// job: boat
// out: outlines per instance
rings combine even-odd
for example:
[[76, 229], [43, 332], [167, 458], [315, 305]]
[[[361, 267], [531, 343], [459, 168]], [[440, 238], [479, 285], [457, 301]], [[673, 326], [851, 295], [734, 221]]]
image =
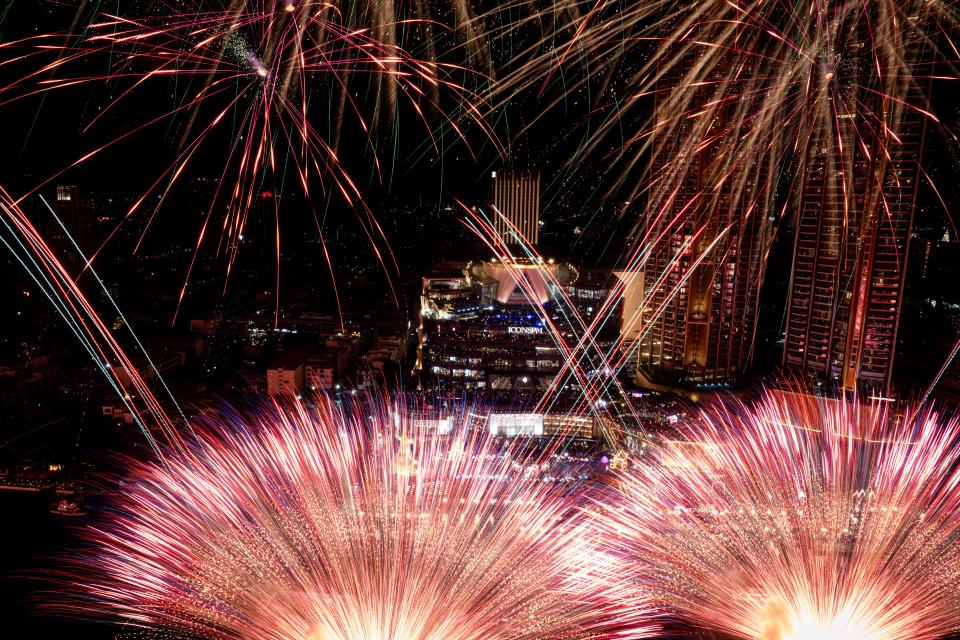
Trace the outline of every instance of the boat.
[[54, 515], [66, 517], [79, 517], [86, 516], [87, 513], [77, 502], [66, 499], [62, 499], [50, 505], [49, 512]]

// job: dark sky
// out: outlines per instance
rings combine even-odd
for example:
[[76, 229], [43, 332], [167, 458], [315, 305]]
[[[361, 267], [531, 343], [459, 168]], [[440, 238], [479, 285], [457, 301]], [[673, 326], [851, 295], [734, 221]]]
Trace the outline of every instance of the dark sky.
[[[507, 163], [538, 167], [544, 172], [546, 215], [569, 215], [595, 209], [598, 197], [607, 193], [610, 168], [607, 152], [620, 142], [616, 139], [574, 168], [565, 163], [596, 122], [597, 99], [584, 86], [545, 114], [544, 109], [566, 85], [566, 77], [547, 87], [537, 87], [515, 97], [489, 119], [501, 144], [509, 145], [510, 157], [503, 157], [478, 127], [464, 124], [465, 140], [460, 139], [435, 118], [427, 118], [443, 150], [432, 149], [426, 127], [405, 101], [392, 124], [371, 138], [384, 172], [381, 180], [374, 175], [370, 144], [354, 118], [346, 118], [337, 149], [339, 157], [371, 203], [410, 198], [483, 200], [490, 170]], [[166, 118], [71, 169], [66, 169], [77, 159], [169, 110], [197, 87], [185, 79], [155, 78], [118, 101], [131, 81], [96, 82], [0, 104], [5, 153], [0, 154], [0, 184], [19, 194], [66, 170], [56, 181], [84, 184], [90, 189], [142, 193], [172, 164], [181, 141], [192, 131], [185, 116]], [[50, 2], [46, 0], [16, 0], [0, 12], [0, 34], [4, 42], [69, 29], [78, 19], [77, 5], [84, 7], [86, 18], [101, 2]], [[8, 101], [33, 89], [38, 81], [103, 74], [109, 67], [110, 57], [97, 55], [11, 88], [12, 83], [52, 55], [0, 67], [0, 83], [7, 87], [0, 101]], [[226, 152], [238, 133], [237, 126], [220, 126], [192, 160], [186, 176], [218, 179], [226, 165]], [[931, 127], [925, 164], [951, 208], [958, 202], [956, 167], [949, 145], [938, 143], [941, 133]], [[491, 46], [494, 62], [504, 65], [532, 39], [543, 34], [544, 25], [535, 25]], [[939, 82], [934, 88], [933, 103], [948, 125], [960, 121], [960, 104], [952, 82]], [[918, 226], [944, 227], [946, 218], [934, 194], [927, 188], [921, 196]], [[319, 129], [328, 121], [322, 105], [332, 92], [329, 86], [319, 82], [310, 99]], [[362, 77], [349, 86], [362, 112], [370, 114], [375, 106], [361, 98], [371, 92]], [[630, 81], [630, 59], [600, 80], [612, 86]], [[454, 38], [440, 39], [440, 61], [463, 63], [461, 52], [451, 50]], [[149, 15], [156, 2], [119, 3], [134, 15]], [[626, 132], [639, 125], [646, 113], [641, 107], [622, 123]], [[194, 124], [209, 121], [220, 105], [200, 111]], [[480, 78], [472, 75], [463, 82], [481, 84]], [[643, 176], [627, 176], [627, 187]], [[342, 208], [342, 202], [331, 199], [333, 208]], [[415, 37], [409, 47], [421, 46]], [[93, 122], [109, 106], [108, 114]]]
[[[96, 82], [22, 98], [38, 86], [38, 82], [105, 74], [112, 58], [101, 54], [66, 65], [63, 69], [39, 75], [15, 88], [10, 84], [55, 57], [48, 54], [33, 59], [7, 65], [0, 72], [6, 100], [17, 99], [2, 106], [5, 152], [0, 160], [4, 184], [16, 191], [27, 189], [71, 165], [75, 160], [177, 106], [183, 97], [195, 93], [200, 85], [184, 78], [154, 78], [124, 97], [131, 80]], [[468, 185], [485, 172], [476, 168], [466, 145], [440, 126], [440, 119], [427, 117], [430, 126], [447, 151], [439, 155], [427, 143], [429, 130], [403, 101], [392, 128], [372, 137], [385, 171], [382, 182], [373, 176], [369, 147], [355, 119], [345, 118], [337, 154], [368, 194], [384, 190], [401, 193], [414, 183], [421, 192], [432, 186], [439, 191], [441, 178], [455, 190], [461, 182]], [[98, 189], [144, 189], [176, 158], [179, 143], [190, 136], [189, 119], [185, 114], [161, 120], [69, 171], [61, 180], [89, 184]], [[69, 28], [75, 16], [74, 9], [49, 2], [18, 0], [1, 14], [0, 33], [4, 42]], [[226, 162], [226, 151], [236, 138], [241, 112], [234, 123], [219, 127], [197, 154], [190, 170], [199, 176], [218, 177]], [[334, 90], [326, 83], [318, 83], [310, 98], [316, 126], [322, 130], [333, 109], [325, 109], [324, 102]], [[497, 163], [497, 156], [478, 130], [465, 126], [470, 145], [478, 154], [481, 163]], [[362, 77], [350, 84], [351, 93], [368, 120], [376, 105], [364, 104], [362, 95], [370, 93], [367, 79]], [[223, 108], [224, 102], [211, 101], [209, 108], [199, 110], [194, 127], [210, 121]], [[136, 73], [146, 70], [141, 66], [131, 69]]]

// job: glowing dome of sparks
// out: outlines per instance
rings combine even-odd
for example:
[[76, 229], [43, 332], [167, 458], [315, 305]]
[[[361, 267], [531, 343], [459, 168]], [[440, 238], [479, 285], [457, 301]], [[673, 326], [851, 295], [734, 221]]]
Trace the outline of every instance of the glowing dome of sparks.
[[628, 592], [641, 586], [687, 621], [747, 640], [935, 640], [960, 629], [960, 422], [929, 412], [908, 409], [894, 416], [888, 404], [870, 405], [769, 391], [760, 401], [746, 405], [733, 400], [714, 403], [690, 424], [680, 426], [681, 438], [663, 443], [645, 458], [632, 460], [611, 485], [609, 495], [590, 511], [590, 524], [609, 555], [619, 560], [622, 569], [605, 577], [611, 587]]
[[[82, 603], [66, 606], [119, 618], [135, 625], [206, 639], [301, 640], [519, 640], [595, 638], [618, 620], [617, 608], [596, 583], [577, 578], [598, 563], [579, 532], [572, 486], [549, 479], [533, 455], [475, 432], [438, 435], [385, 407], [342, 409], [321, 401], [319, 406], [267, 404], [241, 415], [227, 410], [207, 414], [195, 428], [198, 436], [184, 451], [169, 453], [165, 463], [135, 463], [107, 526], [93, 529], [91, 554], [74, 573], [83, 587]], [[631, 619], [632, 638], [648, 637], [650, 629], [639, 613]]]
[[889, 636], [877, 629], [869, 619], [864, 619], [863, 614], [852, 607], [832, 614], [818, 611], [808, 604], [790, 603], [783, 599], [770, 600], [763, 608], [755, 625], [759, 629], [758, 640], [889, 640]]

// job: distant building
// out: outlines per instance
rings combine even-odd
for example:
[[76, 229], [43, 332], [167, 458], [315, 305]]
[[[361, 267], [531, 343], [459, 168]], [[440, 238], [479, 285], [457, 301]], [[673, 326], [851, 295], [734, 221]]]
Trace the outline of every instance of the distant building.
[[332, 354], [336, 377], [349, 376], [361, 352], [369, 343], [369, 339], [358, 334], [335, 334], [324, 338], [325, 351]]
[[295, 394], [306, 392], [328, 392], [338, 388], [339, 383], [349, 382], [357, 371], [357, 365], [361, 360], [361, 353], [370, 342], [369, 338], [359, 333], [335, 333], [327, 336], [316, 336], [316, 342], [291, 348], [277, 357], [267, 368], [267, 392], [272, 395]]
[[486, 418], [487, 430], [490, 435], [511, 437], [527, 435], [532, 436], [561, 436], [569, 438], [589, 439], [598, 438], [600, 432], [597, 426], [597, 419], [593, 416], [576, 416], [563, 413], [518, 413], [492, 412]]
[[45, 238], [52, 248], [56, 250], [61, 260], [73, 269], [82, 268], [84, 262], [77, 251], [77, 247], [89, 258], [97, 248], [96, 223], [92, 203], [86, 198], [82, 197], [77, 187], [73, 185], [57, 185], [54, 200], [50, 204], [56, 216], [55, 220], [45, 208], [41, 213], [41, 220], [44, 220]]
[[383, 361], [378, 361], [368, 362], [370, 361], [361, 364], [357, 369], [354, 375], [354, 386], [358, 389], [369, 389], [375, 386], [378, 380], [377, 373], [383, 371]]
[[119, 400], [111, 398], [103, 403], [101, 407], [101, 415], [105, 417], [114, 419], [119, 423], [130, 425], [134, 424], [135, 418], [133, 414], [129, 408]]
[[204, 348], [204, 341], [201, 336], [193, 335], [169, 335], [158, 338], [157, 342], [158, 348], [164, 351], [181, 354], [185, 362], [198, 360], [202, 356]]
[[156, 380], [158, 376], [164, 376], [182, 367], [188, 361], [186, 356], [183, 352], [167, 351], [157, 351], [151, 355], [149, 359], [143, 355], [134, 356], [131, 360], [132, 369], [127, 366], [119, 364], [113, 368], [113, 375], [125, 388], [130, 387], [135, 379], [139, 379], [148, 382]]
[[494, 210], [494, 227], [499, 237], [509, 244], [520, 244], [518, 236], [530, 244], [537, 244], [539, 236], [540, 204], [540, 177], [538, 172], [509, 170], [492, 173], [492, 198]]
[[205, 333], [202, 369], [204, 375], [211, 376], [228, 367], [236, 351], [244, 342], [244, 335], [245, 331], [238, 322], [239, 306], [236, 301], [228, 300], [221, 300], [216, 303], [213, 315], [208, 319], [191, 319], [190, 324], [192, 331]]
[[301, 346], [292, 348], [277, 357], [267, 370], [267, 394], [272, 395], [299, 395], [306, 389], [306, 370], [308, 358], [316, 351], [315, 347], [309, 346]]
[[333, 389], [337, 379], [339, 371], [336, 353], [330, 350], [324, 350], [312, 354], [306, 359], [304, 372], [306, 388], [312, 391], [328, 391]]
[[363, 361], [355, 373], [353, 378], [355, 386], [359, 388], [369, 388], [380, 382], [389, 381], [385, 377], [390, 369], [395, 369], [402, 361], [406, 353], [408, 342], [405, 334], [401, 336], [386, 336], [377, 338], [375, 344], [364, 354]]

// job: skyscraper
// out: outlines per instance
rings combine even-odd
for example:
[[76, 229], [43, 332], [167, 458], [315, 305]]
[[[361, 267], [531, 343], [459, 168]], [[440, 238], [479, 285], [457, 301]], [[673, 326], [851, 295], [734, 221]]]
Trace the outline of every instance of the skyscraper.
[[532, 245], [537, 243], [539, 234], [540, 178], [538, 172], [510, 170], [492, 173], [492, 197], [494, 209], [494, 226], [499, 237], [509, 244], [519, 244], [519, 236]]
[[[819, 125], [809, 143], [801, 172], [802, 188], [795, 224], [795, 242], [786, 321], [783, 363], [786, 370], [795, 370], [819, 381], [849, 389], [888, 390], [891, 380], [911, 229], [919, 178], [919, 158], [923, 147], [924, 125], [918, 113], [903, 103], [919, 104], [920, 90], [909, 78], [894, 78], [881, 87], [871, 60], [865, 58], [862, 29], [854, 27], [849, 32], [836, 74], [830, 76], [832, 97], [824, 104]], [[887, 132], [880, 131], [875, 120], [884, 120]]]
[[[769, 211], [773, 199], [768, 167], [756, 164], [731, 165], [738, 160], [706, 144], [691, 153], [690, 140], [719, 140], [735, 131], [742, 107], [735, 104], [717, 112], [717, 118], [687, 118], [667, 135], [654, 135], [649, 176], [647, 210], [635, 242], [651, 245], [643, 276], [646, 299], [640, 314], [637, 372], [652, 381], [685, 385], [728, 383], [738, 380], [752, 360], [760, 289], [771, 238]], [[658, 92], [654, 120], [667, 120], [689, 108], [715, 99], [714, 89], [705, 82], [696, 90], [685, 85], [685, 76], [696, 62], [696, 53], [664, 75], [663, 82], [684, 90]], [[723, 67], [717, 64], [713, 86], [722, 86]], [[695, 91], [692, 102], [684, 91]], [[729, 179], [735, 169], [739, 178]]]
[[93, 208], [89, 200], [81, 196], [76, 185], [57, 185], [55, 197], [51, 205], [56, 215], [56, 219], [46, 211], [41, 212], [48, 241], [58, 252], [62, 260], [72, 268], [77, 268], [83, 265], [83, 261], [75, 248], [74, 243], [89, 257], [97, 248], [96, 231]]

